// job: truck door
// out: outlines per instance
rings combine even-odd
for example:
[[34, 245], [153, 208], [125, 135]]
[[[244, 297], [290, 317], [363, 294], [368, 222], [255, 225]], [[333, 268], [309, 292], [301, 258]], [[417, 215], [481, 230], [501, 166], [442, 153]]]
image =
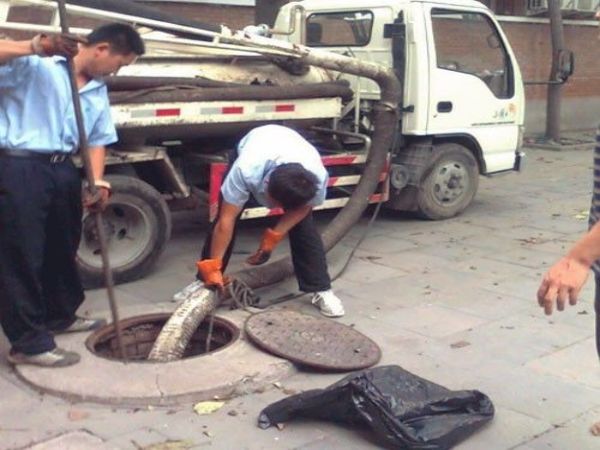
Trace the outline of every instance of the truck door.
[[468, 135], [475, 138], [482, 150], [486, 173], [513, 169], [524, 110], [523, 93], [519, 70], [511, 51], [496, 23], [482, 10], [467, 11], [451, 8], [441, 8], [426, 4], [424, 12], [428, 29], [430, 76], [430, 90], [429, 113], [427, 130], [429, 135]]

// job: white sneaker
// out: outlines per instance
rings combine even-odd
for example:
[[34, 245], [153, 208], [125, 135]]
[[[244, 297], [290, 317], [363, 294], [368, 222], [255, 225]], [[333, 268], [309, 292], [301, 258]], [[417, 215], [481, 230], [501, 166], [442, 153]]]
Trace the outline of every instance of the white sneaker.
[[44, 367], [64, 367], [76, 364], [80, 361], [80, 356], [74, 352], [64, 350], [56, 347], [55, 349], [38, 354], [28, 355], [11, 350], [7, 357], [9, 362], [14, 365], [21, 365], [26, 364]]
[[183, 302], [191, 297], [203, 287], [203, 281], [196, 280], [191, 283], [180, 291], [174, 294], [172, 300], [175, 302]]
[[331, 289], [327, 290], [313, 293], [312, 296], [311, 302], [319, 308], [322, 315], [329, 317], [342, 317], [345, 313], [343, 305], [340, 299], [335, 295]]

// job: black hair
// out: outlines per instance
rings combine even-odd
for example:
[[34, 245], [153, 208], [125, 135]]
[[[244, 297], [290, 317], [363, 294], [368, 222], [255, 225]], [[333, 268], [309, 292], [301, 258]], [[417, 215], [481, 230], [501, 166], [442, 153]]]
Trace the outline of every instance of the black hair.
[[319, 181], [316, 175], [306, 169], [300, 163], [286, 163], [275, 168], [270, 175], [268, 186], [268, 194], [286, 210], [294, 209], [307, 204], [315, 195], [317, 191]]
[[132, 53], [142, 56], [145, 52], [145, 45], [139, 33], [134, 28], [129, 25], [118, 23], [112, 23], [103, 25], [93, 30], [87, 37], [88, 45], [94, 45], [100, 43], [107, 43], [111, 46], [111, 51], [123, 55], [128, 55]]

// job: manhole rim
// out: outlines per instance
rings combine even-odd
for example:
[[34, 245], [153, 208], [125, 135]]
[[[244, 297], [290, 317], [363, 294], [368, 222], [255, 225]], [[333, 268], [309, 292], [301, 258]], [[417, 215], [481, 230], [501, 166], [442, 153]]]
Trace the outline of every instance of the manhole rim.
[[[228, 343], [212, 351], [176, 360], [163, 362], [147, 360], [124, 360], [120, 358], [111, 358], [100, 354], [95, 350], [94, 346], [98, 344], [100, 340], [110, 334], [114, 334], [114, 328], [112, 323], [104, 326], [96, 330], [85, 339], [84, 344], [85, 348], [89, 351], [92, 356], [115, 363], [140, 364], [146, 365], [151, 364], [161, 364], [178, 363], [182, 361], [189, 361], [216, 354], [227, 349], [237, 343], [240, 339], [242, 335], [242, 329], [232, 321], [221, 316], [214, 315], [214, 324], [224, 326], [231, 334], [231, 338]], [[155, 321], [163, 321], [166, 323], [173, 314], [160, 312], [140, 315], [129, 317], [124, 319], [120, 319], [122, 329], [133, 326]]]

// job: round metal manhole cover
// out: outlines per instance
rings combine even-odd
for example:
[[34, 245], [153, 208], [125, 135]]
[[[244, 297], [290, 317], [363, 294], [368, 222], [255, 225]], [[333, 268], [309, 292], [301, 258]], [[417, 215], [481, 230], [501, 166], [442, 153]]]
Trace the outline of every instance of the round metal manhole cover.
[[375, 365], [381, 359], [381, 351], [377, 344], [366, 336], [350, 327], [328, 319], [308, 315], [293, 311], [280, 310], [258, 313], [248, 318], [245, 325], [245, 330], [248, 336], [256, 345], [269, 352], [299, 364], [319, 369], [346, 371], [362, 369]]

